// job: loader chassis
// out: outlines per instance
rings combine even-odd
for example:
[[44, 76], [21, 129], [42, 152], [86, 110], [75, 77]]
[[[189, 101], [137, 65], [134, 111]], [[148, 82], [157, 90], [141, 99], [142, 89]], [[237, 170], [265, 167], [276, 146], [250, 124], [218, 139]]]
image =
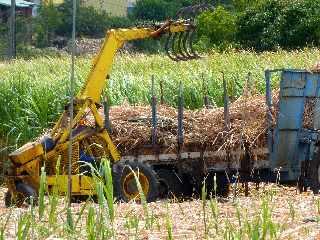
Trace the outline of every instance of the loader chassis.
[[[67, 105], [61, 116], [51, 131], [49, 135], [34, 142], [26, 144], [9, 155], [13, 166], [6, 175], [6, 182], [9, 190], [6, 196], [7, 202], [22, 202], [21, 198], [28, 197], [28, 188], [39, 189], [41, 167], [46, 167], [48, 190], [58, 188], [58, 192], [65, 193], [67, 189], [68, 150], [70, 135], [72, 136], [72, 167], [72, 195], [95, 195], [94, 185], [91, 178], [81, 172], [78, 161], [99, 161], [102, 157], [110, 159], [114, 166], [121, 158], [119, 151], [113, 143], [98, 111], [101, 95], [109, 75], [116, 52], [127, 41], [150, 38], [157, 38], [167, 34], [177, 36], [176, 41], [166, 45], [167, 52], [171, 59], [178, 61], [190, 60], [200, 58], [192, 48], [191, 42], [195, 26], [192, 18], [190, 20], [169, 21], [142, 28], [120, 29], [109, 30], [99, 53], [94, 60], [92, 68], [84, 85], [77, 95], [73, 102], [73, 108]], [[145, 168], [145, 175], [152, 176], [147, 180], [154, 180], [154, 185], [144, 179], [146, 192], [147, 197], [150, 187], [158, 184], [155, 174], [149, 165], [142, 166], [131, 161], [127, 164], [120, 164], [114, 168], [125, 172], [129, 166], [134, 172], [139, 173], [139, 168]], [[132, 188], [132, 178], [120, 177], [128, 186], [121, 182], [114, 188], [121, 193], [123, 197], [137, 195], [137, 191]], [[94, 117], [94, 125], [88, 126], [82, 122], [88, 112]], [[102, 149], [92, 149], [91, 145], [99, 144]], [[132, 194], [124, 191], [132, 189]], [[69, 113], [69, 109], [73, 109], [73, 114]], [[60, 168], [56, 169], [57, 164]], [[69, 118], [74, 115], [73, 119]]]

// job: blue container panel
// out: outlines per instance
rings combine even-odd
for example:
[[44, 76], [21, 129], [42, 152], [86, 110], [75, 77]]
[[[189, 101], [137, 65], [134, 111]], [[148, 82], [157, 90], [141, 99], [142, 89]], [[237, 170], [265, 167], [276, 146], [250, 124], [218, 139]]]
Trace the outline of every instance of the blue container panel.
[[289, 163], [288, 159], [291, 159], [290, 163], [294, 160], [295, 156], [295, 151], [292, 149], [296, 149], [297, 137], [297, 131], [277, 131], [276, 134], [276, 141], [274, 144], [274, 153], [272, 157], [272, 167], [275, 168], [285, 168], [285, 169], [289, 167]]
[[280, 85], [279, 114], [278, 112], [277, 126], [275, 130], [274, 140], [272, 148], [271, 159], [272, 167], [284, 170], [286, 174], [282, 174], [287, 178], [282, 180], [286, 181], [297, 180], [300, 175], [301, 162], [313, 158], [314, 144], [319, 132], [303, 129], [303, 123], [304, 111], [307, 98], [316, 98], [316, 102], [314, 110], [313, 129], [320, 129], [320, 101], [319, 96], [320, 74], [314, 74], [305, 71], [285, 70], [282, 74]]
[[281, 90], [283, 90], [287, 88], [291, 88], [304, 89], [306, 85], [306, 80], [305, 73], [303, 72], [298, 72], [284, 71], [282, 74], [282, 79], [280, 85]]
[[286, 129], [291, 130], [297, 130], [300, 128], [303, 115], [304, 107], [304, 98], [298, 97], [282, 97], [280, 102], [278, 118], [278, 129], [282, 130]]
[[304, 89], [292, 88], [286, 88], [281, 91], [281, 96], [284, 97], [303, 97], [304, 95]]
[[318, 92], [318, 87], [319, 75], [315, 74], [306, 73], [306, 79], [305, 94], [306, 97], [318, 97], [320, 96], [317, 96]]

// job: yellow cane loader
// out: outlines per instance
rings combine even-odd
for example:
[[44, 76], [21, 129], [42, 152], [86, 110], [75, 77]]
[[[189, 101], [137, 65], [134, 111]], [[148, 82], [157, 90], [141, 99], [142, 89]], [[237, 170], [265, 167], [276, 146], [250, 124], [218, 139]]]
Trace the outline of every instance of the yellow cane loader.
[[[180, 61], [200, 58], [193, 49], [191, 41], [195, 28], [194, 22], [190, 20], [171, 20], [151, 27], [120, 29], [113, 29], [108, 31], [100, 52], [94, 60], [92, 68], [84, 85], [74, 99], [73, 114], [70, 114], [70, 104], [66, 106], [64, 112], [51, 130], [49, 135], [34, 142], [29, 142], [13, 152], [8, 156], [13, 165], [6, 175], [6, 182], [8, 189], [4, 200], [7, 206], [14, 204], [19, 206], [32, 196], [36, 202], [40, 181], [41, 167], [45, 166], [47, 184], [49, 192], [57, 188], [59, 193], [66, 194], [68, 189], [68, 172], [69, 162], [68, 147], [72, 138], [72, 196], [91, 196], [96, 194], [92, 177], [88, 174], [81, 174], [81, 161], [99, 160], [104, 157], [110, 159], [114, 173], [114, 189], [118, 198], [127, 201], [135, 198], [138, 194], [135, 184], [134, 175], [131, 169], [139, 172], [139, 179], [148, 201], [155, 200], [159, 194], [159, 174], [165, 178], [166, 172], [160, 171], [158, 176], [150, 166], [142, 161], [130, 160], [130, 156], [121, 156], [105, 128], [103, 118], [98, 110], [101, 106], [101, 95], [106, 84], [116, 53], [127, 41], [152, 38], [156, 39], [164, 35], [169, 35], [165, 48], [171, 60]], [[83, 119], [89, 112], [94, 118], [94, 124], [90, 126], [83, 126]], [[58, 159], [60, 163], [59, 175], [56, 176], [56, 167]], [[73, 129], [70, 131], [70, 124]]]
[[[270, 182], [297, 184], [302, 191], [309, 187], [318, 194], [320, 188], [320, 162], [319, 139], [320, 120], [319, 116], [320, 102], [320, 73], [294, 69], [270, 70], [265, 71], [266, 87], [266, 134], [261, 135], [261, 141], [265, 146], [251, 148], [249, 142], [244, 141], [239, 148], [206, 148], [214, 142], [207, 142], [207, 147], [196, 144], [191, 146], [184, 142], [184, 127], [182, 87], [179, 89], [177, 125], [177, 141], [174, 146], [161, 145], [157, 139], [157, 121], [156, 98], [152, 97], [152, 140], [150, 145], [144, 145], [121, 156], [109, 134], [108, 114], [101, 114], [101, 95], [108, 79], [117, 50], [122, 47], [125, 42], [138, 39], [157, 38], [168, 35], [165, 47], [168, 57], [175, 61], [183, 61], [200, 58], [198, 54], [193, 50], [192, 41], [196, 28], [193, 20], [176, 20], [141, 28], [119, 29], [109, 30], [104, 43], [94, 62], [90, 73], [83, 87], [76, 96], [72, 105], [68, 104], [58, 120], [48, 134], [24, 145], [9, 155], [12, 166], [6, 173], [5, 179], [8, 189], [5, 198], [6, 207], [13, 205], [20, 206], [32, 198], [36, 204], [41, 176], [41, 168], [45, 167], [47, 190], [64, 194], [68, 193], [68, 172], [71, 167], [71, 197], [96, 196], [94, 180], [87, 168], [88, 164], [99, 165], [102, 159], [109, 159], [112, 165], [113, 183], [115, 198], [125, 201], [140, 198], [135, 179], [135, 173], [138, 178], [147, 201], [153, 201], [172, 192], [189, 194], [191, 190], [200, 192], [205, 178], [208, 193], [228, 194], [229, 183], [241, 181]], [[274, 108], [271, 86], [271, 77], [280, 72], [280, 92], [278, 98], [278, 115], [273, 118]], [[224, 95], [224, 131], [226, 136], [231, 132], [230, 128], [231, 124], [226, 81], [223, 81]], [[178, 13], [194, 15], [195, 11], [208, 9], [205, 5], [200, 5], [195, 8], [186, 8]]]

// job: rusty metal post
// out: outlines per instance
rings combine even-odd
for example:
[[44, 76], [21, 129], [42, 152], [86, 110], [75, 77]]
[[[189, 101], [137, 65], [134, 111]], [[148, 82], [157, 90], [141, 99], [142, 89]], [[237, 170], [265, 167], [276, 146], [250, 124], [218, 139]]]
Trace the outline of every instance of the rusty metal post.
[[267, 118], [267, 134], [268, 148], [270, 152], [270, 155], [273, 151], [273, 147], [272, 132], [272, 102], [271, 83], [271, 72], [268, 70], [265, 71], [266, 90], [266, 94], [267, 112], [266, 114]]
[[152, 109], [152, 145], [156, 145], [157, 143], [157, 100], [155, 94], [155, 88], [154, 77], [152, 74], [151, 81], [151, 93], [152, 97], [151, 101]]
[[251, 165], [250, 148], [249, 144], [247, 140], [243, 141], [243, 131], [246, 123], [248, 119], [248, 112], [247, 105], [248, 99], [252, 94], [252, 79], [251, 74], [252, 73], [248, 72], [246, 80], [246, 85], [243, 91], [244, 102], [243, 111], [243, 118], [244, 122], [242, 123], [241, 130], [241, 145], [244, 149], [245, 153], [240, 163], [240, 177], [244, 178], [245, 196], [249, 196], [249, 191], [248, 180], [250, 176], [250, 173], [252, 169]]
[[227, 82], [225, 78], [224, 72], [222, 72], [223, 83], [224, 97], [224, 125], [225, 131], [227, 131], [228, 132], [230, 128], [230, 120], [229, 103], [229, 98], [227, 88]]

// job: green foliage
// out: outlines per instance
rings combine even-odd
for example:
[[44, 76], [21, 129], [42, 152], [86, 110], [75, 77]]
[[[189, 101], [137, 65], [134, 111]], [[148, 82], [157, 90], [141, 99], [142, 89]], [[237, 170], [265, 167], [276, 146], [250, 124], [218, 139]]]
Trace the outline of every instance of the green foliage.
[[155, 20], [157, 21], [162, 20], [168, 17], [167, 9], [167, 5], [165, 0], [138, 0], [133, 10], [132, 14], [135, 19], [146, 20]]
[[94, 207], [90, 206], [88, 212], [87, 222], [86, 223], [87, 239], [92, 240], [97, 239], [96, 224], [96, 215]]
[[32, 219], [30, 214], [28, 213], [24, 214], [22, 214], [19, 219], [18, 224], [17, 232], [17, 236], [16, 236], [18, 240], [23, 240], [27, 239], [27, 237], [30, 231], [31, 223]]
[[6, 53], [7, 55], [8, 39], [7, 41], [8, 28], [7, 24], [1, 23], [0, 24], [0, 59], [5, 57]]
[[42, 219], [44, 214], [45, 209], [45, 205], [44, 198], [46, 190], [46, 176], [45, 167], [41, 167], [40, 185], [39, 190], [39, 219]]
[[[77, 13], [76, 24], [78, 37], [79, 36], [104, 37], [106, 29], [114, 27], [123, 27], [129, 25], [130, 23], [128, 19], [123, 17], [112, 17], [104, 11], [98, 11], [92, 7], [85, 7], [80, 4], [77, 8]], [[56, 8], [61, 12], [61, 24], [57, 30], [56, 28], [56, 34], [63, 35], [67, 36], [71, 34], [72, 28], [72, 1], [68, 0]]]
[[168, 240], [172, 240], [174, 239], [173, 236], [173, 229], [172, 218], [169, 213], [169, 208], [167, 204], [167, 212], [166, 216], [165, 221], [167, 232], [167, 238]]
[[[16, 34], [15, 39], [17, 47], [16, 51], [18, 56], [20, 56], [22, 48], [27, 45], [30, 45], [32, 40], [33, 25], [32, 18], [23, 16], [24, 15], [17, 14], [16, 17]], [[0, 59], [4, 59], [6, 58], [9, 51], [9, 24], [7, 23], [0, 23]]]
[[292, 1], [284, 0], [280, 1], [276, 0], [266, 0], [261, 3], [248, 8], [238, 15], [238, 30], [237, 37], [242, 46], [259, 50], [275, 49], [279, 46], [283, 48], [299, 48], [311, 45], [319, 45], [320, 29], [318, 23], [320, 19], [320, 0], [300, 0]]
[[246, 10], [249, 6], [253, 7], [257, 7], [258, 6], [262, 3], [266, 1], [267, 0], [232, 0], [232, 4], [233, 8], [236, 12], [241, 12]]
[[51, 0], [49, 3], [40, 5], [38, 13], [38, 17], [36, 18], [35, 29], [36, 46], [39, 47], [44, 47], [49, 45], [50, 41], [52, 41], [54, 36], [55, 36], [55, 31], [61, 26], [62, 22], [62, 14], [53, 3]]
[[209, 47], [213, 47], [224, 48], [229, 45], [258, 50], [259, 51], [270, 50], [274, 50], [278, 48], [291, 49], [302, 48], [308, 46], [320, 46], [320, 29], [319, 25], [320, 17], [320, 0], [297, 0], [293, 1], [285, 0], [233, 0], [232, 7], [225, 8], [221, 6], [216, 7], [215, 11], [202, 13], [198, 18], [198, 25], [200, 36], [200, 45], [204, 43]]
[[198, 32], [200, 37], [205, 37], [209, 41], [209, 45], [212, 46], [225, 47], [233, 43], [235, 39], [236, 27], [236, 17], [232, 13], [228, 11], [222, 6], [218, 6], [214, 11], [207, 11], [200, 15], [197, 20]]
[[113, 222], [115, 217], [114, 201], [114, 197], [113, 192], [114, 192], [113, 188], [112, 169], [111, 165], [109, 160], [105, 159], [102, 159], [102, 164], [101, 162], [103, 172], [104, 180], [104, 192], [107, 198], [108, 211], [111, 222]]
[[7, 215], [5, 219], [3, 220], [2, 221], [2, 225], [0, 227], [0, 240], [5, 240], [5, 232], [8, 226], [9, 221], [12, 216], [12, 212], [10, 211]]
[[260, 50], [274, 49], [277, 45], [280, 39], [280, 35], [279, 28], [280, 24], [278, 16], [282, 8], [281, 4], [277, 1], [269, 1], [261, 7], [263, 8], [257, 8], [253, 7], [246, 9], [244, 13], [241, 13], [238, 19], [238, 31], [237, 35], [238, 39], [243, 46], [248, 48], [252, 48]]
[[174, 1], [168, 0], [137, 0], [136, 4], [131, 15], [132, 20], [133, 19], [142, 20], [161, 21], [165, 20], [169, 18], [176, 18], [176, 13], [183, 7], [189, 6], [201, 3], [202, 2], [210, 2], [212, 3], [216, 1], [210, 1], [188, 0], [178, 0]]
[[285, 1], [286, 6], [282, 10], [279, 16], [281, 20], [280, 30], [281, 34], [279, 44], [284, 48], [292, 48], [303, 47], [312, 44], [318, 46], [320, 45], [320, 29], [319, 25], [320, 19], [320, 0], [301, 0], [299, 1]]
[[[35, 21], [35, 31], [36, 47], [43, 47], [50, 46], [53, 40], [58, 36], [70, 37], [72, 30], [72, 1], [66, 0], [60, 5], [56, 5], [51, 2], [40, 5], [39, 14]], [[112, 17], [104, 11], [98, 11], [92, 7], [85, 7], [78, 4], [77, 9], [76, 26], [77, 32], [77, 36], [104, 37], [107, 29], [129, 26], [131, 23], [126, 17]]]

